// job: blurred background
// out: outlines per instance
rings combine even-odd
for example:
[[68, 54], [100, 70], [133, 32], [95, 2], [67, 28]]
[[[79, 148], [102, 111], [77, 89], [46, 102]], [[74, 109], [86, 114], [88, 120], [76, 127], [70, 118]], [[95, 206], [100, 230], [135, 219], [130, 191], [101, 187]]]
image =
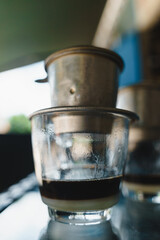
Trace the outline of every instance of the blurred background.
[[33, 164], [30, 134], [30, 123], [27, 117], [33, 112], [43, 108], [50, 107], [50, 90], [47, 82], [42, 84], [35, 82], [35, 80], [46, 78], [46, 73], [44, 67], [44, 59], [49, 55], [55, 51], [75, 45], [89, 44], [110, 49], [120, 54], [123, 59], [126, 67], [120, 77], [119, 86], [120, 88], [144, 82], [153, 82], [158, 85], [160, 80], [160, 0], [71, 0], [49, 0], [45, 1], [41, 0], [37, 1], [13, 0], [0, 0], [0, 157], [1, 161], [0, 176], [0, 191], [7, 189], [11, 184], [15, 183], [33, 171]]

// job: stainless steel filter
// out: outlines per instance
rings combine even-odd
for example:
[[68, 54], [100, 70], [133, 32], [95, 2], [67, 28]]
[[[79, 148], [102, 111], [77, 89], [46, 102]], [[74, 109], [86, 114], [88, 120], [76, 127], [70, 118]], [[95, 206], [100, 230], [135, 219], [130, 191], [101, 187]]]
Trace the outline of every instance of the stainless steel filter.
[[123, 62], [121, 58], [115, 53], [109, 50], [104, 49], [91, 46], [81, 46], [77, 47], [74, 47], [62, 50], [54, 53], [46, 59], [45, 63], [45, 67], [48, 74], [48, 81], [50, 85], [51, 97], [51, 107], [74, 106], [84, 106], [105, 107], [109, 107], [114, 108], [116, 106], [118, 83], [118, 78], [119, 74], [123, 68]]
[[136, 122], [130, 129], [130, 142], [137, 142], [145, 140], [150, 140], [159, 139], [160, 137], [160, 112], [159, 108], [160, 102], [160, 85], [155, 84], [151, 83], [145, 83], [134, 85], [120, 89], [118, 93], [117, 107], [131, 111], [136, 112], [140, 117], [140, 121]]

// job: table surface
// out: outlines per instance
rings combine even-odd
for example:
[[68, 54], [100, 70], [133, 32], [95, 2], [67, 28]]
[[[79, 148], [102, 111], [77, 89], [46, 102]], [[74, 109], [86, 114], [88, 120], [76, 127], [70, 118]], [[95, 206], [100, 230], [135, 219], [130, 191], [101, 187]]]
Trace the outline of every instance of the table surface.
[[[22, 196], [7, 207], [0, 213], [0, 240], [5, 240], [69, 240], [73, 239], [78, 240], [116, 240], [120, 239], [127, 240], [160, 240], [160, 204], [138, 202], [127, 199], [121, 196], [119, 203], [113, 207], [111, 220], [100, 224], [87, 226], [76, 226], [54, 222], [49, 219], [47, 207], [42, 203], [38, 188], [33, 189], [25, 192]], [[0, 196], [0, 205], [1, 203], [1, 194]]]

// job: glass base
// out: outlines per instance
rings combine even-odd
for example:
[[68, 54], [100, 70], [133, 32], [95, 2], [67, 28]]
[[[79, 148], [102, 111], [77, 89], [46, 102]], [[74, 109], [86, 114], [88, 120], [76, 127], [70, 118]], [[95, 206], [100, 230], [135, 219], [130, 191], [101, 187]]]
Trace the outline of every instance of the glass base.
[[122, 190], [122, 192], [125, 198], [126, 197], [136, 201], [148, 202], [155, 203], [159, 204], [160, 202], [160, 192], [148, 193], [147, 191], [147, 193], [140, 190], [136, 190], [130, 189], [123, 185]]
[[55, 210], [49, 207], [48, 208], [49, 216], [50, 216], [52, 220], [63, 223], [75, 225], [85, 225], [98, 224], [102, 222], [107, 221], [109, 220], [111, 216], [110, 213], [111, 209], [110, 208], [105, 210], [99, 211], [80, 212], [67, 212]]

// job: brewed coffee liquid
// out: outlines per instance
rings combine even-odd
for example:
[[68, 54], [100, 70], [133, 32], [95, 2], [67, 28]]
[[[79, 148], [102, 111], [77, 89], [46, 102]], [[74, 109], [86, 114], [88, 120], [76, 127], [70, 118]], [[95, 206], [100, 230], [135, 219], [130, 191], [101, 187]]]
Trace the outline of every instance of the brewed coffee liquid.
[[118, 194], [119, 192], [119, 186], [121, 178], [121, 176], [114, 176], [116, 177], [111, 177], [103, 179], [83, 180], [73, 180], [75, 181], [69, 180], [55, 180], [43, 179], [42, 187], [41, 185], [40, 188], [41, 196], [52, 199], [67, 200], [85, 200], [103, 198], [113, 196]]
[[160, 192], [160, 175], [131, 175], [129, 174], [124, 176], [123, 186], [124, 188], [126, 187], [129, 191], [138, 192], [136, 193], [140, 192], [146, 195], [157, 195], [158, 192]]
[[160, 185], [160, 175], [140, 175], [128, 174], [124, 176], [124, 181], [132, 183], [140, 184], [149, 185]]

